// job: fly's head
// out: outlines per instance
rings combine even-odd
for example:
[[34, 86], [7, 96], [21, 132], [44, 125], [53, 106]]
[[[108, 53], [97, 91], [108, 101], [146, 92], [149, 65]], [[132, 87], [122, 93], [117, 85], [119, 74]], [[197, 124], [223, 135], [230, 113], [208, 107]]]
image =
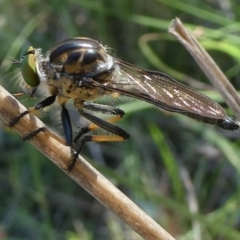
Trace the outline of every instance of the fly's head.
[[[79, 81], [88, 78], [101, 78], [107, 74], [113, 71], [114, 67], [114, 59], [108, 54], [106, 50], [101, 44], [94, 40], [87, 38], [83, 38], [79, 37], [77, 38], [69, 39], [62, 42], [58, 44], [51, 50], [49, 58], [50, 63], [55, 70], [61, 72], [61, 74], [72, 76], [75, 76]], [[58, 70], [61, 69], [61, 71]]]

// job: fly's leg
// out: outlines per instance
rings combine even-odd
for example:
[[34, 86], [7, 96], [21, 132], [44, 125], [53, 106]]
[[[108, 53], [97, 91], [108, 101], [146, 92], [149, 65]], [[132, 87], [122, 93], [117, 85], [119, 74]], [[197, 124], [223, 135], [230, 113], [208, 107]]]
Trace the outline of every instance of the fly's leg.
[[61, 114], [61, 118], [63, 126], [66, 142], [67, 147], [72, 145], [72, 127], [70, 118], [69, 113], [64, 104], [62, 104], [61, 107], [62, 107]]
[[[128, 139], [130, 137], [128, 133], [127, 134], [126, 131], [124, 136], [117, 136], [99, 135], [82, 135], [79, 140], [79, 144], [77, 148], [73, 158], [72, 161], [68, 167], [68, 171], [70, 172], [73, 168], [75, 165], [77, 158], [78, 155], [81, 151], [83, 147], [86, 142], [115, 142], [124, 141]], [[123, 131], [120, 127], [121, 131]], [[106, 123], [108, 123], [107, 121]]]
[[29, 86], [26, 86], [26, 90], [22, 92], [15, 93], [11, 94], [16, 98], [23, 97], [21, 96], [27, 95], [32, 98], [34, 98], [34, 96], [35, 92], [36, 94], [37, 88], [31, 88], [30, 90]]
[[[129, 138], [130, 136], [129, 134], [122, 129], [117, 126], [113, 125], [112, 123], [117, 121], [121, 119], [124, 115], [124, 112], [120, 109], [115, 108], [108, 106], [96, 104], [89, 104], [87, 108], [91, 105], [90, 109], [96, 111], [104, 113], [108, 113], [114, 115], [118, 115], [106, 120], [106, 121], [82, 110], [78, 110], [80, 114], [87, 119], [92, 122], [92, 123], [85, 127], [81, 128], [81, 129], [77, 135], [73, 140], [73, 143], [79, 142], [78, 146], [76, 150], [76, 153], [71, 163], [68, 168], [69, 171], [71, 171], [75, 164], [78, 155], [81, 151], [86, 141], [87, 142], [93, 141], [96, 142], [106, 142], [119, 141], [123, 141]], [[83, 135], [98, 128], [102, 128], [114, 134], [114, 136], [102, 135]]]
[[[39, 111], [39, 110], [44, 108], [53, 104], [56, 98], [55, 94], [46, 98], [35, 106], [35, 107], [29, 109], [23, 112], [18, 116], [11, 119], [9, 123], [9, 127], [13, 127], [18, 121], [26, 115], [29, 114]], [[43, 128], [38, 129], [35, 131], [24, 137], [23, 136], [23, 140], [27, 140], [35, 136], [40, 132], [44, 131], [45, 130], [44, 126]]]
[[[100, 128], [104, 128], [105, 129], [104, 127], [100, 127], [99, 125], [92, 123], [88, 125], [81, 128], [80, 130], [74, 138], [73, 141], [74, 144], [77, 143], [82, 136], [87, 133]], [[105, 121], [99, 118], [99, 120], [104, 122], [105, 126], [106, 124], [107, 123], [113, 123], [119, 121], [121, 118], [121, 116], [115, 116], [110, 118], [109, 118]], [[119, 129], [123, 130], [122, 129], [116, 126], [111, 124], [111, 126], [118, 128], [118, 130], [115, 129], [115, 132], [121, 130]], [[108, 127], [108, 131], [111, 132], [113, 131], [109, 130], [109, 129]], [[116, 132], [115, 134], [117, 134]]]
[[85, 109], [95, 112], [111, 115], [120, 116], [122, 118], [125, 114], [126, 113], [122, 110], [121, 109], [106, 105], [98, 104], [94, 103], [90, 103], [84, 102], [83, 107]]
[[44, 127], [40, 127], [42, 128], [39, 128], [36, 130], [30, 133], [23, 137], [22, 138], [23, 141], [25, 141], [29, 140], [35, 136], [39, 133], [45, 131], [46, 128]]
[[[104, 114], [115, 115], [115, 117], [113, 117], [107, 120], [107, 122], [113, 123], [119, 121], [125, 114], [126, 113], [122, 110], [118, 108], [115, 108], [111, 106], [98, 104], [92, 103], [88, 103], [84, 102], [84, 109], [90, 110], [96, 112], [102, 113]], [[101, 127], [111, 132], [112, 130], [107, 129], [103, 126], [99, 126], [99, 124], [89, 124], [88, 126], [81, 128], [81, 129], [78, 133], [73, 140], [73, 143], [76, 143], [82, 135], [86, 133], [94, 130]], [[79, 109], [79, 113], [84, 116], [88, 119], [87, 115], [88, 114]], [[100, 123], [98, 122], [102, 119], [96, 118], [98, 119], [97, 122]], [[89, 120], [93, 122], [93, 121], [89, 119]]]
[[50, 96], [45, 99], [36, 105], [35, 107], [31, 108], [30, 108], [22, 113], [18, 116], [13, 118], [9, 123], [9, 127], [13, 127], [18, 121], [26, 115], [32, 113], [36, 112], [37, 111], [53, 104], [56, 98], [56, 96], [54, 95], [52, 96]]

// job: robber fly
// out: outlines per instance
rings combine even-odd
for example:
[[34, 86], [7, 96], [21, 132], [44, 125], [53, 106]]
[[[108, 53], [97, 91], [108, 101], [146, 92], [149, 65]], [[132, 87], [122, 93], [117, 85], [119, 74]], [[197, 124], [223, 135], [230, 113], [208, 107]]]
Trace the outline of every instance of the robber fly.
[[[73, 143], [79, 140], [79, 148], [76, 150], [78, 155], [86, 141], [121, 141], [129, 138], [129, 134], [112, 123], [123, 117], [125, 113], [121, 109], [106, 105], [102, 105], [90, 102], [95, 99], [104, 95], [118, 94], [142, 100], [169, 111], [179, 113], [208, 124], [217, 125], [223, 129], [236, 130], [240, 127], [237, 123], [228, 116], [222, 107], [206, 96], [178, 82], [167, 75], [161, 72], [145, 70], [111, 56], [103, 45], [96, 41], [88, 38], [79, 37], [63, 41], [52, 48], [50, 52], [44, 56], [41, 49], [28, 48], [23, 54], [19, 62], [24, 81], [35, 91], [42, 82], [48, 86], [49, 96], [42, 101], [33, 108], [20, 114], [9, 123], [11, 127], [25, 115], [48, 106], [57, 101], [61, 108], [61, 118], [65, 136], [66, 144], [72, 146]], [[69, 99], [73, 99], [79, 114], [92, 122], [89, 126], [83, 127], [73, 140], [71, 120], [65, 104]], [[86, 133], [100, 127], [114, 134], [114, 136], [84, 135]], [[108, 121], [98, 118], [89, 112], [96, 112], [113, 115]], [[69, 169], [73, 167], [75, 162], [73, 161]]]

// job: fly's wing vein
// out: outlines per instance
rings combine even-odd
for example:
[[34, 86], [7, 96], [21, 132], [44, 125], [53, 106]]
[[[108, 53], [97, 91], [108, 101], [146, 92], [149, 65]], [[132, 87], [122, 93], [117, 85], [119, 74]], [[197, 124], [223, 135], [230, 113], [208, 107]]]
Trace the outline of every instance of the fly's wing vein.
[[118, 92], [125, 95], [152, 103], [157, 106], [165, 109], [169, 111], [184, 113], [191, 113], [207, 117], [219, 119], [224, 119], [226, 116], [224, 109], [218, 104], [206, 96], [174, 80], [168, 76], [160, 72], [150, 71], [142, 69], [128, 63], [116, 59], [116, 68], [112, 78], [109, 82], [102, 87], [109, 90]]

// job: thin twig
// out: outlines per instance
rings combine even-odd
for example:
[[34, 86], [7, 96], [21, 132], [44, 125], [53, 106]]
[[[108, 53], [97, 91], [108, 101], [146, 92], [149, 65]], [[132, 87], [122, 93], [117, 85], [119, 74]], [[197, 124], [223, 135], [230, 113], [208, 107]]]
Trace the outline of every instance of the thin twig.
[[[72, 159], [72, 149], [62, 144], [62, 140], [58, 140], [58, 136], [54, 135], [48, 128], [47, 130], [38, 134], [29, 141], [70, 177], [86, 190], [106, 207], [114, 213], [145, 239], [172, 240], [175, 239], [145, 213], [120, 191], [100, 173], [88, 163], [85, 159], [80, 156], [78, 158], [76, 164], [70, 173], [66, 170]], [[1, 86], [0, 87], [0, 116], [7, 125], [10, 120], [26, 110], [26, 108], [20, 103]], [[32, 115], [25, 115], [14, 127], [22, 137], [40, 128], [45, 126], [38, 118]]]
[[234, 112], [238, 120], [240, 120], [240, 98], [237, 92], [225, 76], [220, 69], [209, 55], [193, 36], [187, 30], [183, 25], [180, 20], [181, 19], [176, 18], [172, 22], [169, 28], [169, 32], [186, 48], [193, 57], [198, 64], [215, 87], [223, 97], [227, 104]]

